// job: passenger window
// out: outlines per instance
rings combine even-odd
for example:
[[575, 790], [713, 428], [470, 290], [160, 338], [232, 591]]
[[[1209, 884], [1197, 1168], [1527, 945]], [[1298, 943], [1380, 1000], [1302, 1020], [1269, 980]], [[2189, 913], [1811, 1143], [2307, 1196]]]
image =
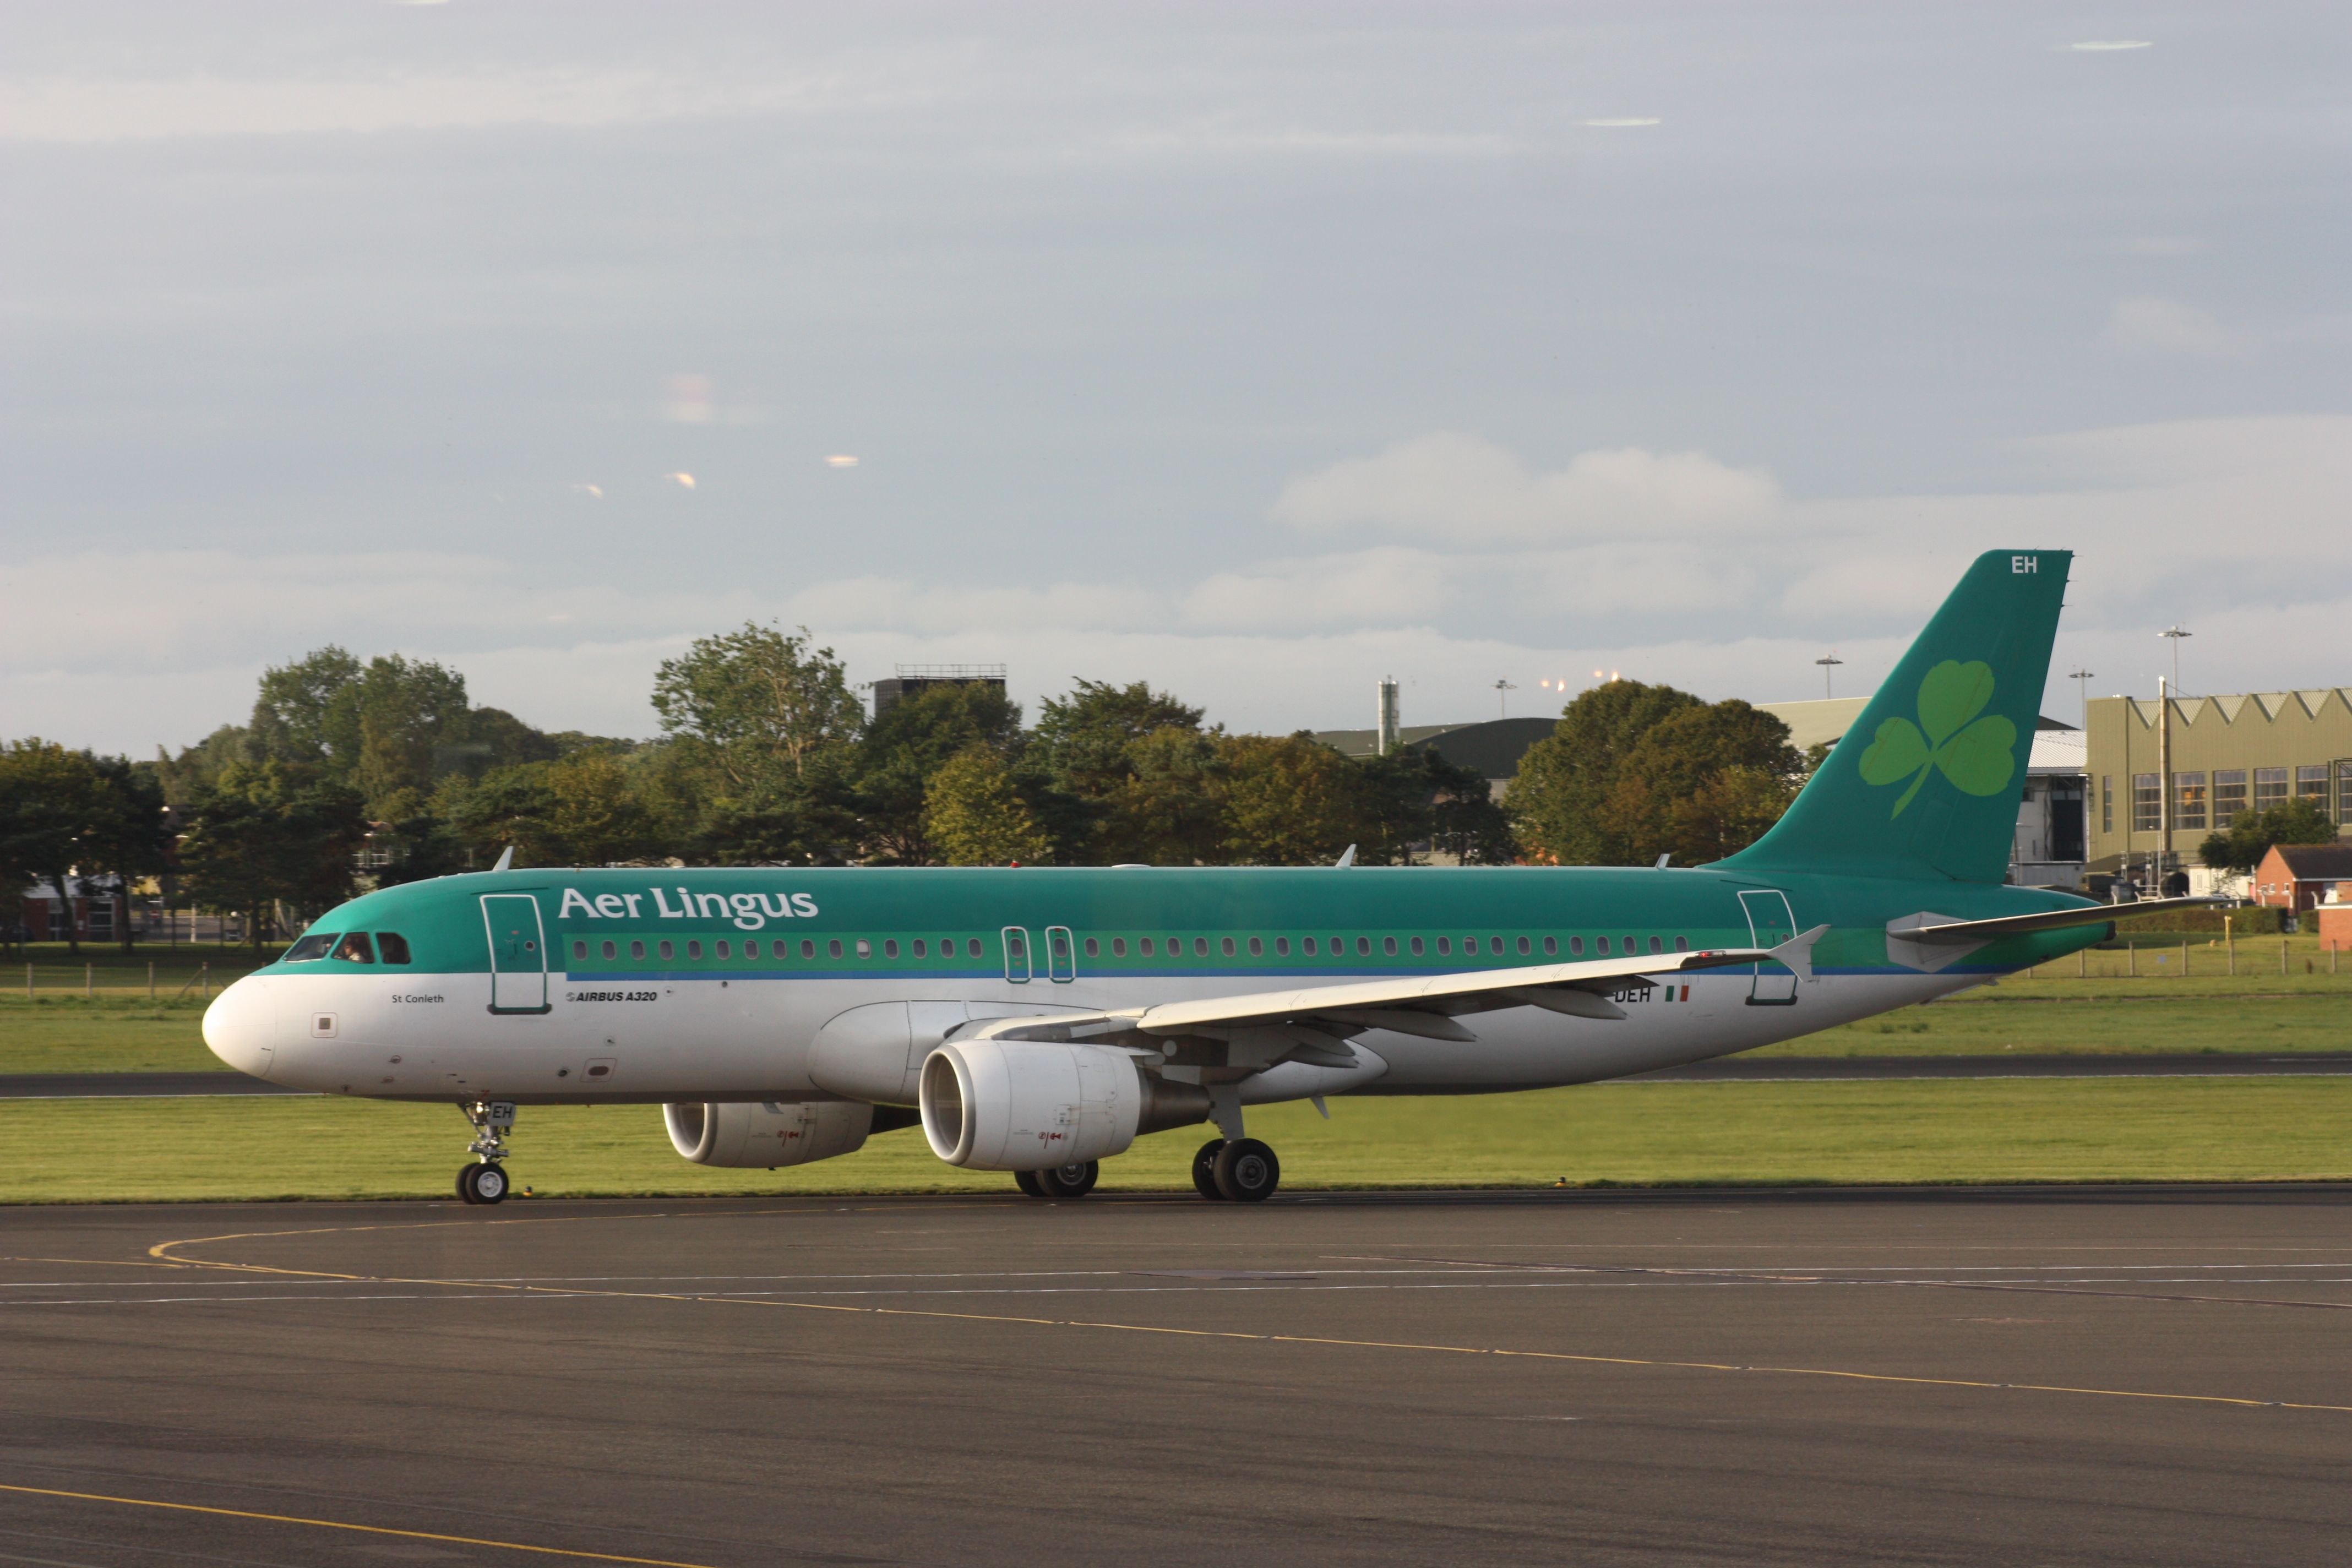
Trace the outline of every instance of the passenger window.
[[640, 940], [633, 940], [630, 944], [630, 955], [633, 960], [643, 960], [646, 955], [645, 943]]
[[1382, 949], [1385, 956], [1395, 956], [1398, 952], [1397, 939], [1391, 935], [1382, 938]]
[[1343, 955], [1345, 949], [1344, 938], [1335, 935], [1328, 939], [1329, 951], [1332, 956], [1337, 957]]
[[1356, 952], [1359, 956], [1370, 956], [1370, 944], [1369, 937], [1360, 936], [1356, 940]]
[[1083, 940], [1083, 949], [1085, 955], [1091, 959], [1100, 956], [1100, 946], [1097, 939], [1090, 937]]
[[588, 944], [583, 941], [575, 941], [572, 944], [572, 955], [575, 960], [585, 960], [588, 956]]
[[1570, 939], [1569, 949], [1571, 955], [1580, 957], [1583, 954], [1585, 946], [1583, 939], [1580, 936], [1573, 936]]
[[1140, 956], [1149, 957], [1153, 956], [1155, 952], [1154, 940], [1149, 937], [1139, 939], [1139, 949]]
[[1318, 942], [1316, 938], [1309, 936], [1302, 939], [1302, 949], [1305, 955], [1309, 956], [1315, 956], [1318, 952]]
[[1450, 955], [1452, 951], [1452, 945], [1450, 937], [1441, 935], [1436, 940], [1436, 950], [1439, 955], [1444, 956]]
[[1123, 938], [1113, 938], [1111, 944], [1112, 954], [1116, 957], [1125, 957], [1127, 953], [1127, 941]]
[[1504, 939], [1499, 936], [1492, 936], [1489, 942], [1489, 949], [1491, 953], [1497, 956], [1502, 955], [1505, 950]]
[[616, 945], [613, 941], [604, 941], [602, 944], [601, 950], [603, 957], [607, 960], [612, 960], [617, 957]]
[[968, 940], [968, 949], [969, 956], [975, 959], [984, 957], [984, 950], [982, 939], [973, 938]]
[[[803, 939], [801, 943], [801, 955], [803, 960], [813, 959], [815, 955], [815, 946], [814, 941]], [[838, 952], [838, 942], [834, 944], [836, 956]]]
[[843, 942], [838, 939], [829, 939], [828, 943], [828, 954], [831, 958], [839, 959], [844, 956]]
[[1412, 953], [1415, 956], [1423, 956], [1424, 952], [1424, 944], [1423, 937], [1415, 936], [1411, 939], [1410, 945]]
[[1025, 937], [1018, 933], [1007, 936], [1007, 948], [1009, 956], [1015, 961], [1026, 961]]
[[1465, 957], [1475, 957], [1479, 952], [1479, 939], [1474, 935], [1465, 935], [1462, 940], [1462, 950]]
[[688, 956], [691, 959], [700, 959], [703, 955], [702, 943], [698, 940], [688, 942]]
[[894, 939], [886, 939], [884, 946], [884, 954], [886, 958], [896, 959], [899, 956], [899, 943]]
[[1543, 951], [1547, 956], [1556, 956], [1559, 951], [1557, 937], [1547, 935], [1542, 940]]
[[1264, 946], [1262, 939], [1253, 936], [1248, 941], [1248, 948], [1250, 955], [1254, 957], [1264, 956]]
[[1689, 943], [1686, 936], [1677, 935], [1675, 940], [1675, 951], [1679, 952], [1689, 952]]
[[1608, 955], [1612, 951], [1610, 939], [1606, 935], [1596, 938], [1596, 951], [1599, 955]]
[[393, 932], [378, 932], [375, 939], [383, 963], [405, 965], [411, 963], [411, 954], [408, 943], [401, 934]]
[[926, 941], [922, 939], [914, 939], [912, 942], [912, 956], [917, 959], [922, 959], [928, 956]]
[[1234, 938], [1225, 937], [1221, 940], [1221, 952], [1223, 956], [1231, 957], [1235, 955], [1235, 946]]
[[1634, 953], [1638, 951], [1636, 939], [1631, 935], [1627, 935], [1622, 938], [1622, 951], [1629, 955]]
[[869, 959], [873, 956], [871, 942], [866, 939], [857, 939], [856, 942], [856, 954], [859, 959]]
[[364, 963], [373, 963], [375, 960], [373, 950], [367, 935], [362, 932], [352, 932], [344, 936], [332, 956], [338, 960]]
[[1276, 952], [1278, 956], [1288, 956], [1290, 952], [1290, 942], [1286, 937], [1276, 937], [1275, 943]]
[[1516, 946], [1517, 953], [1522, 956], [1528, 955], [1531, 951], [1530, 940], [1525, 936], [1521, 936], [1517, 939]]
[[[716, 958], [722, 960], [729, 959], [731, 955], [731, 948], [729, 941], [722, 940], [716, 942], [714, 950]], [[756, 951], [756, 943], [746, 942], [747, 957]]]
[[673, 958], [674, 954], [674, 947], [672, 942], [664, 939], [658, 945], [658, 953], [660, 958], [666, 960]]
[[1663, 940], [1657, 936], [1652, 936], [1648, 941], [1648, 951], [1652, 953], [1658, 953], [1664, 951]]
[[[1193, 941], [1193, 952], [1195, 956], [1203, 957], [1207, 956], [1208, 951], [1207, 939], [1197, 937]], [[1230, 950], [1230, 940], [1227, 944]]]

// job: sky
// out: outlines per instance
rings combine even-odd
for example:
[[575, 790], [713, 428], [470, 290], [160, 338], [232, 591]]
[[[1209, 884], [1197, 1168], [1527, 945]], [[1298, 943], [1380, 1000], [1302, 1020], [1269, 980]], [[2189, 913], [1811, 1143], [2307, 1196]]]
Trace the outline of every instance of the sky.
[[2352, 684], [2351, 10], [2320, 4], [955, 5], [225, 4], [0, 7], [0, 730], [145, 756], [245, 717], [258, 671], [327, 643], [445, 661], [487, 702], [546, 728], [651, 735], [653, 670], [692, 639], [752, 620], [808, 628], [863, 683], [907, 663], [1003, 662], [1030, 709], [1080, 677], [1168, 688], [1237, 730], [1370, 727], [1380, 678], [1398, 679], [1408, 725], [1549, 711], [1601, 676], [1669, 681], [1713, 699], [1785, 700], [1869, 690], [1974, 553], [1993, 547], [2078, 552], [2044, 711], [2074, 719], [2079, 692], [2151, 694], [2177, 648], [2184, 687], [2208, 693]]

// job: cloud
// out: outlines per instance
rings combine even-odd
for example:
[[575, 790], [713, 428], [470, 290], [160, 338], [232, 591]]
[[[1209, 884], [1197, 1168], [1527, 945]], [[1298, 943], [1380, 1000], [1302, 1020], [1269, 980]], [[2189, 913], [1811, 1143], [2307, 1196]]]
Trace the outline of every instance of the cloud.
[[1182, 616], [1191, 625], [1220, 628], [1268, 628], [1390, 622], [1427, 622], [1453, 606], [1455, 595], [1452, 581], [1457, 564], [1444, 555], [1406, 548], [1384, 547], [1350, 554], [1263, 563], [1246, 571], [1219, 573], [1203, 580], [1182, 599]]
[[2126, 349], [2207, 357], [2224, 357], [2242, 353], [2245, 343], [2206, 311], [2181, 302], [2153, 296], [2120, 300], [2113, 308], [2106, 332], [2109, 342]]
[[1363, 526], [1407, 531], [1459, 543], [1537, 543], [1630, 536], [1656, 530], [1703, 531], [1758, 521], [1780, 505], [1780, 489], [1767, 472], [1731, 467], [1700, 452], [1657, 452], [1633, 447], [1583, 452], [1557, 472], [1535, 472], [1515, 455], [1481, 437], [1438, 432], [1400, 443], [1376, 457], [1346, 460], [1288, 483], [1271, 511], [1276, 520], [1307, 530], [1330, 530]]

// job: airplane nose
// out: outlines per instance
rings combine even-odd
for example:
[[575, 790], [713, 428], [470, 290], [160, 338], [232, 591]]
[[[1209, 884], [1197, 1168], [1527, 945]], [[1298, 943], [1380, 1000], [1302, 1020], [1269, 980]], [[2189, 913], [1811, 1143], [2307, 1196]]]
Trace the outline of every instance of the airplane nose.
[[233, 983], [207, 1007], [203, 1019], [203, 1037], [213, 1053], [231, 1068], [253, 1077], [268, 1079], [276, 1040], [276, 1009], [268, 980], [258, 976], [246, 976]]

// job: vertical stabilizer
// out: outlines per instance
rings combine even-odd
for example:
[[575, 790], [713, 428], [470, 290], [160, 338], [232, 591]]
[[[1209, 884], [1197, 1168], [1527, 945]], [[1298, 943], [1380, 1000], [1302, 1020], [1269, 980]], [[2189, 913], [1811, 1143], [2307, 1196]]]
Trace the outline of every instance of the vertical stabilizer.
[[1999, 883], [2004, 879], [2072, 552], [2057, 551], [1997, 551], [1979, 556], [1780, 821], [1756, 844], [1718, 864], [1739, 871], [1824, 870], [1880, 877], [1944, 877], [1962, 881]]

